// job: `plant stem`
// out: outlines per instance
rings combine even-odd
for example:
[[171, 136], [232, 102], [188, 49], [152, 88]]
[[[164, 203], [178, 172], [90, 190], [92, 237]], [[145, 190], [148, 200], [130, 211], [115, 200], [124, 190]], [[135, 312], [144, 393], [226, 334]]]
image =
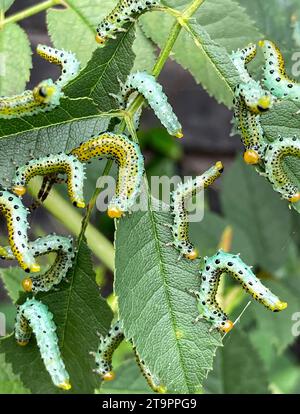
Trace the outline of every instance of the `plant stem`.
[[205, 0], [194, 0], [185, 10], [182, 15], [182, 16], [184, 19], [188, 19], [195, 13]]
[[14, 23], [34, 15], [53, 6], [60, 4], [62, 4], [61, 0], [48, 0], [33, 6], [13, 15], [6, 18], [2, 23], [3, 26], [9, 23]]

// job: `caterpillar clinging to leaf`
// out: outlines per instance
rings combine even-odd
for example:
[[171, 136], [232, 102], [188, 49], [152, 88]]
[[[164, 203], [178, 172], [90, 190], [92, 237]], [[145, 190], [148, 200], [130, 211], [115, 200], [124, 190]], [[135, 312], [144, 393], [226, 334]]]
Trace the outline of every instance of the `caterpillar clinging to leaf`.
[[[107, 335], [105, 336], [100, 335], [100, 341], [99, 346], [97, 352], [90, 352], [95, 357], [96, 367], [94, 370], [95, 373], [99, 374], [103, 381], [110, 381], [115, 378], [115, 374], [113, 370], [112, 364], [112, 360], [113, 354], [123, 340], [125, 339], [122, 327], [120, 322], [118, 319], [111, 327]], [[135, 354], [137, 363], [143, 375], [146, 379], [148, 384], [154, 392], [164, 393], [166, 392], [166, 388], [160, 384], [159, 380], [152, 374], [138, 354], [134, 346], [133, 351], [134, 349]]]
[[283, 302], [267, 288], [266, 288], [254, 274], [249, 266], [244, 263], [239, 256], [224, 252], [220, 249], [214, 256], [205, 258], [202, 271], [200, 269], [201, 282], [199, 291], [190, 291], [188, 292], [196, 297], [200, 315], [196, 318], [195, 322], [203, 318], [211, 323], [213, 329], [215, 328], [222, 332], [228, 333], [233, 327], [233, 323], [223, 311], [218, 304], [216, 300], [216, 296], [219, 282], [222, 273], [227, 273], [233, 276], [241, 284], [243, 288], [253, 296], [253, 298], [260, 302], [270, 310], [276, 312], [283, 310], [287, 307], [287, 303]]
[[152, 10], [156, 7], [160, 5], [159, 0], [120, 0], [116, 6], [100, 23], [97, 28], [96, 40], [99, 45], [103, 47], [106, 43], [109, 38], [115, 39], [118, 32], [126, 32], [126, 29], [123, 27], [126, 23], [135, 21], [140, 15], [149, 10]]
[[[68, 271], [72, 266], [73, 259], [75, 255], [75, 251], [72, 237], [59, 236], [55, 234], [51, 234], [44, 237], [41, 237], [32, 242], [29, 242], [29, 247], [33, 256], [36, 257], [54, 252], [56, 255], [55, 261], [46, 272], [29, 277], [26, 277], [22, 282], [23, 289], [28, 292], [38, 293], [39, 292], [46, 292], [52, 289], [54, 286], [59, 284], [66, 276]], [[6, 247], [1, 249], [1, 258], [8, 260], [16, 259], [10, 247]]]
[[37, 47], [37, 53], [43, 58], [51, 63], [57, 64], [57, 65], [61, 66], [61, 74], [55, 84], [61, 88], [63, 87], [78, 74], [80, 67], [80, 63], [77, 59], [74, 53], [61, 50], [53, 48], [49, 46], [39, 44]]
[[44, 45], [37, 45], [37, 53], [42, 57], [50, 62], [61, 65], [62, 72], [58, 80], [54, 83], [51, 79], [45, 80], [40, 83], [32, 90], [27, 90], [21, 94], [8, 97], [0, 97], [0, 118], [11, 118], [20, 117], [37, 114], [41, 112], [46, 112], [51, 110], [60, 104], [60, 98], [64, 95], [61, 89], [78, 73], [80, 64], [73, 53], [62, 50], [55, 49]]
[[47, 306], [34, 299], [28, 299], [25, 303], [18, 307], [15, 328], [15, 337], [18, 344], [22, 346], [27, 345], [33, 332], [35, 334], [37, 343], [46, 369], [50, 375], [54, 385], [64, 390], [69, 390], [71, 387], [69, 379], [69, 375], [64, 365], [58, 345], [58, 339], [56, 333], [56, 327], [54, 322], [52, 313], [48, 310]]
[[29, 115], [34, 115], [40, 112], [44, 112], [52, 110], [54, 107], [58, 106], [62, 95], [60, 88], [50, 79], [41, 82], [32, 90], [27, 90], [19, 95], [7, 97], [0, 97], [0, 118], [12, 118], [21, 117]]
[[286, 72], [284, 59], [279, 48], [272, 42], [268, 40], [260, 40], [259, 45], [263, 51], [265, 59], [264, 74], [264, 83], [267, 88], [272, 94], [278, 98], [282, 99], [286, 99], [298, 101], [300, 100], [300, 84], [287, 76]]
[[168, 99], [163, 90], [161, 85], [158, 83], [154, 77], [146, 72], [138, 72], [129, 75], [125, 83], [121, 85], [120, 97], [117, 97], [120, 103], [125, 109], [130, 99], [131, 95], [137, 91], [139, 93], [143, 95], [161, 122], [165, 127], [170, 135], [173, 135], [179, 138], [182, 138], [182, 128], [175, 114], [171, 105], [169, 104]]
[[118, 321], [112, 325], [108, 333], [105, 337], [100, 335], [100, 341], [98, 349], [96, 353], [91, 353], [95, 358], [96, 366], [95, 373], [99, 374], [104, 381], [110, 381], [115, 378], [115, 374], [112, 368], [112, 357], [114, 352], [118, 347], [124, 338], [124, 334], [121, 325], [120, 321]]
[[233, 52], [231, 56], [232, 61], [239, 73], [241, 81], [235, 88], [235, 97], [244, 101], [244, 103], [248, 110], [254, 114], [258, 114], [267, 111], [272, 106], [273, 102], [272, 96], [269, 92], [264, 90], [259, 82], [252, 78], [246, 67], [246, 66], [256, 55], [256, 45], [250, 43], [246, 48]]
[[296, 185], [292, 183], [290, 178], [287, 173], [283, 164], [283, 161], [289, 157], [295, 157], [300, 159], [300, 139], [296, 137], [288, 138], [279, 137], [278, 139], [267, 146], [264, 158], [265, 166], [265, 174], [272, 184], [275, 191], [279, 192], [283, 197], [293, 203], [300, 201], [300, 188]]
[[18, 261], [20, 266], [27, 272], [40, 272], [40, 267], [36, 262], [33, 254], [30, 248], [27, 233], [29, 228], [29, 224], [27, 219], [28, 213], [20, 198], [8, 191], [0, 188], [0, 211], [6, 218], [9, 240], [10, 247], [15, 257]]
[[78, 148], [74, 149], [71, 153], [84, 163], [95, 157], [109, 157], [115, 160], [119, 167], [116, 189], [116, 193], [109, 203], [108, 212], [109, 217], [114, 218], [119, 218], [125, 213], [129, 211], [134, 204], [140, 192], [144, 168], [144, 160], [139, 146], [133, 142], [125, 135], [119, 135], [111, 133], [103, 133], [97, 137], [93, 138], [88, 141], [81, 144]]
[[188, 214], [186, 210], [186, 204], [188, 200], [199, 192], [213, 183], [221, 174], [223, 170], [223, 166], [220, 161], [200, 176], [196, 177], [195, 179], [191, 179], [186, 183], [179, 184], [175, 190], [171, 195], [171, 212], [173, 219], [173, 223], [171, 227], [174, 241], [167, 245], [173, 245], [180, 253], [180, 257], [183, 256], [191, 260], [198, 258], [198, 252], [189, 240], [188, 233]]
[[69, 197], [74, 205], [80, 208], [84, 208], [85, 204], [83, 194], [83, 186], [85, 175], [85, 167], [75, 156], [62, 153], [54, 155], [50, 155], [29, 161], [23, 166], [17, 168], [13, 183], [13, 192], [16, 194], [21, 196], [25, 194], [27, 183], [34, 177], [40, 175], [47, 175], [55, 173], [63, 173], [67, 174], [67, 182]]

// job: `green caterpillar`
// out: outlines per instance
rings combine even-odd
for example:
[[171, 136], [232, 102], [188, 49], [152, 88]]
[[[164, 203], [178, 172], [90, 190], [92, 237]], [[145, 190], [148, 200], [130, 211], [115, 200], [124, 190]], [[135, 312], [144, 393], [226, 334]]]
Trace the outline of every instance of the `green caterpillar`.
[[52, 313], [48, 310], [47, 306], [43, 304], [35, 299], [28, 299], [25, 303], [18, 307], [15, 326], [15, 336], [17, 343], [21, 346], [27, 345], [33, 332], [35, 334], [37, 343], [46, 369], [50, 375], [54, 385], [64, 390], [69, 390], [71, 387], [69, 380], [69, 375], [65, 368], [58, 345], [58, 339], [56, 333], [56, 327], [54, 322]]
[[233, 328], [234, 324], [223, 311], [218, 304], [216, 300], [216, 296], [219, 282], [222, 273], [228, 273], [234, 277], [242, 286], [249, 293], [258, 301], [270, 310], [277, 312], [287, 308], [287, 303], [283, 302], [267, 288], [266, 288], [254, 274], [249, 266], [248, 266], [240, 259], [239, 255], [235, 255], [219, 250], [213, 257], [205, 257], [203, 268], [200, 272], [201, 282], [199, 291], [189, 291], [189, 293], [195, 296], [197, 300], [200, 314], [196, 319], [195, 322], [203, 318], [211, 323], [213, 329], [217, 329], [223, 332], [227, 333]]
[[279, 48], [272, 42], [268, 40], [260, 40], [259, 45], [263, 51], [266, 63], [264, 69], [264, 83], [268, 90], [275, 96], [280, 99], [288, 99], [292, 100], [299, 101], [300, 97], [300, 84], [294, 80], [289, 78], [286, 72], [284, 59]]
[[[59, 236], [55, 234], [51, 234], [44, 237], [41, 237], [32, 242], [29, 242], [29, 247], [33, 256], [35, 257], [48, 254], [53, 252], [56, 253], [56, 259], [52, 265], [45, 273], [25, 278], [22, 282], [23, 289], [28, 292], [38, 293], [39, 292], [46, 292], [52, 289], [54, 286], [59, 284], [66, 276], [68, 271], [72, 266], [73, 260], [75, 255], [75, 251], [73, 243], [73, 239], [71, 236], [67, 237]], [[15, 257], [10, 247], [1, 248], [1, 258], [8, 260], [14, 260]]]
[[19, 197], [4, 189], [0, 189], [0, 211], [6, 219], [10, 247], [15, 257], [18, 261], [20, 266], [27, 272], [40, 272], [40, 267], [36, 262], [30, 248], [27, 234], [29, 227], [28, 219], [27, 218], [28, 212], [22, 203]]
[[287, 138], [279, 137], [277, 140], [267, 146], [264, 158], [265, 166], [265, 174], [273, 186], [274, 190], [280, 193], [283, 197], [283, 198], [288, 200], [292, 203], [297, 203], [300, 199], [300, 190], [297, 186], [290, 182], [290, 180], [282, 164], [283, 160], [287, 157], [296, 157], [300, 160], [300, 141], [297, 137]]
[[120, 0], [116, 6], [100, 23], [97, 28], [96, 40], [99, 45], [103, 47], [106, 43], [109, 38], [115, 39], [118, 32], [126, 32], [126, 29], [123, 27], [125, 23], [134, 21], [143, 13], [156, 7], [160, 5], [160, 2], [157, 0]]
[[122, 106], [125, 109], [131, 101], [131, 97], [136, 91], [144, 96], [158, 118], [165, 127], [170, 135], [173, 135], [179, 138], [183, 137], [181, 124], [179, 122], [175, 114], [171, 105], [169, 104], [168, 99], [163, 90], [161, 85], [158, 83], [154, 77], [146, 72], [138, 72], [129, 75], [125, 83], [121, 85], [120, 97], [116, 96]]
[[85, 176], [85, 167], [75, 156], [62, 153], [54, 155], [50, 155], [29, 161], [23, 166], [17, 168], [13, 183], [13, 192], [20, 196], [24, 195], [26, 191], [26, 185], [29, 181], [29, 180], [38, 175], [46, 175], [56, 173], [66, 173], [68, 178], [67, 182], [69, 197], [74, 205], [80, 208], [84, 208], [85, 204], [83, 194], [83, 184]]
[[173, 220], [173, 225], [171, 226], [173, 238], [173, 242], [167, 244], [172, 245], [180, 251], [180, 257], [183, 256], [191, 260], [198, 258], [198, 252], [189, 240], [188, 233], [188, 215], [186, 209], [186, 202], [194, 195], [210, 185], [220, 176], [223, 171], [223, 166], [220, 161], [200, 176], [196, 177], [195, 179], [191, 179], [186, 183], [179, 184], [175, 191], [171, 195], [171, 209]]
[[115, 196], [110, 201], [107, 212], [109, 217], [114, 218], [120, 218], [126, 212], [130, 211], [136, 200], [140, 192], [144, 170], [144, 160], [139, 146], [133, 142], [125, 135], [119, 135], [107, 132], [93, 138], [88, 141], [81, 144], [78, 148], [74, 149], [71, 153], [75, 156], [82, 162], [86, 162], [95, 157], [109, 157], [114, 159], [119, 166], [119, 170]]

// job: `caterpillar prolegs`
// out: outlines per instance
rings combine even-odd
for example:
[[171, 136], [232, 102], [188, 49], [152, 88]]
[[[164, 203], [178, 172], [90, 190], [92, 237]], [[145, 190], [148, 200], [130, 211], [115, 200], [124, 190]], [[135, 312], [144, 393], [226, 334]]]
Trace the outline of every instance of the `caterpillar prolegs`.
[[200, 272], [201, 282], [199, 291], [189, 291], [189, 293], [195, 296], [197, 300], [200, 314], [196, 319], [195, 322], [202, 318], [208, 321], [212, 324], [212, 328], [216, 328], [222, 332], [229, 332], [233, 327], [233, 323], [223, 311], [218, 304], [216, 300], [216, 296], [219, 282], [222, 273], [227, 273], [233, 276], [241, 284], [244, 289], [252, 295], [252, 297], [274, 312], [281, 311], [287, 307], [287, 303], [283, 302], [267, 288], [266, 288], [254, 274], [249, 266], [244, 263], [239, 256], [224, 252], [220, 249], [213, 257], [205, 257], [203, 268]]
[[161, 3], [157, 0], [120, 0], [116, 6], [100, 23], [97, 28], [96, 40], [100, 46], [104, 46], [109, 38], [115, 39], [118, 32], [127, 31], [123, 27], [125, 23], [135, 21], [141, 14], [158, 6]]
[[264, 90], [259, 82], [252, 78], [246, 67], [246, 66], [256, 55], [256, 45], [250, 43], [246, 48], [233, 52], [231, 56], [232, 61], [239, 73], [241, 81], [234, 89], [235, 97], [243, 100], [245, 105], [249, 111], [255, 114], [259, 114], [268, 110], [272, 106], [273, 102], [272, 96], [269, 92]]
[[290, 179], [283, 165], [283, 161], [288, 157], [296, 157], [300, 160], [300, 141], [298, 137], [288, 138], [284, 138], [280, 137], [275, 141], [267, 146], [264, 158], [265, 166], [265, 174], [273, 186], [274, 190], [280, 193], [283, 197], [283, 198], [288, 200], [292, 203], [297, 203], [300, 199], [300, 189], [290, 181]]
[[19, 197], [6, 190], [2, 189], [0, 192], [0, 211], [5, 216], [7, 224], [9, 243], [14, 256], [18, 261], [20, 266], [27, 272], [39, 272], [41, 267], [37, 264], [30, 248], [27, 234], [29, 227], [27, 218], [28, 212]]
[[138, 195], [139, 195], [144, 171], [144, 162], [142, 153], [138, 145], [128, 139], [127, 135], [119, 135], [111, 133], [105, 133], [81, 144], [78, 148], [74, 149], [71, 153], [84, 163], [95, 157], [106, 157], [113, 158], [119, 166], [119, 169], [115, 195], [111, 200], [108, 207], [108, 215], [112, 218], [120, 218], [124, 213], [129, 211], [134, 204]]
[[58, 80], [54, 83], [51, 79], [45, 80], [40, 83], [32, 90], [27, 90], [21, 94], [9, 97], [0, 97], [0, 117], [5, 118], [13, 118], [22, 116], [33, 115], [43, 112], [49, 111], [59, 105], [60, 99], [63, 95], [62, 88], [64, 86], [78, 73], [80, 65], [78, 61], [73, 53], [62, 50], [55, 49], [44, 45], [37, 45], [37, 52], [41, 57], [50, 62], [61, 65], [62, 72]]
[[260, 40], [259, 45], [263, 51], [265, 59], [264, 76], [264, 83], [267, 88], [272, 94], [278, 98], [283, 99], [288, 99], [292, 100], [299, 101], [300, 97], [300, 83], [296, 82], [296, 81], [289, 78], [286, 73], [284, 59], [279, 48], [272, 42], [268, 40]]
[[161, 122], [165, 127], [170, 135], [173, 135], [179, 138], [183, 137], [181, 124], [179, 122], [177, 117], [168, 101], [168, 99], [163, 90], [161, 85], [158, 83], [154, 77], [146, 72], [138, 72], [129, 75], [125, 83], [126, 84], [121, 84], [121, 96], [117, 98], [122, 106], [125, 108], [130, 100], [131, 95], [136, 91], [143, 95]]
[[[46, 292], [52, 289], [56, 285], [57, 285], [66, 277], [68, 270], [72, 267], [73, 259], [75, 255], [75, 252], [73, 240], [71, 236], [67, 237], [52, 234], [39, 238], [34, 241], [29, 243], [29, 247], [31, 252], [34, 257], [45, 255], [53, 252], [56, 253], [56, 258], [54, 262], [45, 273], [39, 274], [23, 279], [22, 284], [23, 289], [28, 292], [38, 293], [39, 292]], [[14, 260], [15, 258], [10, 248], [6, 247], [1, 249], [1, 258], [8, 260]]]
[[23, 166], [17, 168], [13, 183], [13, 192], [18, 195], [22, 196], [26, 191], [26, 185], [30, 179], [38, 175], [47, 175], [55, 173], [67, 173], [67, 182], [69, 197], [74, 205], [80, 208], [84, 208], [85, 204], [83, 194], [83, 184], [85, 176], [85, 167], [75, 156], [62, 153], [58, 154], [52, 155], [32, 160], [28, 162]]
[[171, 226], [173, 238], [173, 242], [168, 244], [173, 246], [180, 251], [180, 257], [183, 256], [191, 260], [198, 258], [198, 252], [189, 240], [188, 233], [188, 215], [186, 209], [186, 202], [194, 195], [210, 185], [220, 176], [223, 171], [223, 166], [220, 161], [200, 176], [196, 177], [195, 179], [191, 179], [186, 183], [179, 184], [175, 191], [171, 195], [171, 209], [173, 220], [173, 225]]
[[[95, 357], [96, 367], [93, 371], [97, 374], [105, 381], [110, 381], [115, 378], [115, 374], [113, 370], [112, 363], [113, 352], [117, 349], [121, 342], [125, 339], [122, 327], [119, 320], [111, 326], [111, 327], [107, 335], [104, 337], [100, 334], [100, 341], [99, 346], [97, 352], [91, 352], [91, 355]], [[166, 392], [166, 388], [160, 384], [159, 380], [152, 374], [138, 354], [136, 349], [133, 348], [136, 358], [137, 363], [140, 369], [148, 384], [154, 392], [164, 393]]]
[[56, 327], [54, 322], [52, 313], [48, 310], [47, 306], [34, 299], [27, 299], [27, 301], [18, 308], [15, 326], [15, 337], [18, 344], [22, 346], [27, 345], [33, 332], [35, 334], [37, 343], [46, 369], [50, 375], [54, 385], [64, 390], [69, 390], [71, 387], [69, 380], [69, 375], [66, 370], [58, 345], [58, 339], [56, 333]]

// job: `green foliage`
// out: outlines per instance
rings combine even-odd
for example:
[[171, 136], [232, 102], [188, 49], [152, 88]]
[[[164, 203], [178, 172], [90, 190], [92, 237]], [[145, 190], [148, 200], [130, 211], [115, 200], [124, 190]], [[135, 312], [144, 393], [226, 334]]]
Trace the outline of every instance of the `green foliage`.
[[287, 246], [290, 241], [291, 223], [291, 219], [288, 207], [285, 202], [280, 199], [263, 177], [258, 176], [255, 171], [245, 164], [239, 156], [231, 168], [225, 175], [223, 181], [223, 190], [221, 195], [223, 210], [227, 218], [245, 232], [255, 252], [256, 263], [264, 269], [271, 271], [277, 269], [287, 256]]
[[0, 10], [2, 9], [4, 11], [8, 10], [14, 2], [16, 0], [0, 0]]
[[[54, 320], [57, 326], [60, 349], [71, 379], [73, 393], [92, 393], [99, 384], [99, 380], [92, 371], [94, 364], [93, 358], [89, 356], [89, 351], [96, 349], [98, 344], [97, 331], [104, 335], [108, 330], [112, 317], [111, 311], [105, 301], [101, 298], [95, 280], [90, 253], [84, 241], [80, 243], [73, 267], [68, 274], [69, 283], [64, 282], [58, 291], [54, 291], [38, 296], [54, 315]], [[19, 373], [24, 384], [34, 393], [53, 393], [60, 392], [52, 384], [50, 378], [43, 365], [34, 339], [24, 348], [17, 345], [12, 335], [0, 341], [0, 352], [5, 354], [6, 362], [11, 364], [14, 371]]]
[[[256, 304], [248, 308], [237, 327], [222, 340], [220, 334], [210, 331], [209, 323], [202, 321], [195, 325], [191, 322], [198, 314], [196, 302], [185, 290], [199, 288], [199, 262], [177, 261], [178, 251], [165, 245], [172, 237], [168, 227], [172, 217], [155, 209], [161, 205], [147, 192], [142, 200], [145, 210], [119, 220], [115, 236], [115, 291], [127, 341], [132, 340], [139, 353], [154, 374], [158, 376], [170, 393], [199, 393], [205, 391], [211, 393], [238, 393], [299, 392], [300, 379], [297, 367], [288, 351], [295, 338], [292, 331], [293, 314], [298, 311], [299, 275], [299, 252], [294, 243], [298, 240], [299, 217], [292, 214], [267, 182], [250, 167], [243, 164], [240, 155], [231, 168], [225, 170], [221, 194], [221, 215], [205, 210], [203, 222], [190, 224], [191, 239], [198, 247], [202, 256], [215, 254], [226, 226], [231, 226], [233, 236], [231, 251], [242, 255], [244, 261], [263, 271], [258, 274], [290, 306], [281, 314], [273, 314]], [[169, 38], [174, 16], [159, 12], [145, 14], [136, 25], [129, 23], [127, 32], [121, 33], [104, 48], [99, 48], [94, 38], [97, 24], [115, 4], [115, 0], [68, 0], [68, 7], [47, 10], [48, 31], [55, 47], [73, 51], [82, 62], [82, 71], [64, 90], [66, 97], [61, 100], [60, 106], [48, 113], [11, 120], [0, 120], [0, 183], [9, 184], [17, 166], [23, 164], [31, 158], [61, 151], [68, 152], [81, 142], [100, 132], [113, 129], [117, 122], [117, 102], [111, 95], [119, 92], [119, 81], [124, 81], [131, 70], [151, 69], [156, 62], [156, 75], [160, 72], [168, 55], [190, 72], [197, 82], [212, 96], [231, 108], [234, 88], [239, 79], [229, 56], [231, 51], [267, 35], [273, 37], [277, 33], [285, 47], [290, 48], [291, 29], [286, 25], [296, 5], [291, 1], [287, 10], [279, 0], [270, 8], [260, 1], [208, 0], [187, 21], [177, 20], [178, 38]], [[38, 296], [54, 314], [62, 354], [71, 378], [73, 393], [146, 393], [151, 391], [131, 355], [128, 343], [121, 346], [114, 361], [117, 377], [113, 382], [100, 385], [100, 380], [92, 372], [95, 363], [88, 353], [97, 349], [98, 341], [96, 331], [106, 334], [113, 315], [106, 301], [100, 297], [90, 251], [83, 239], [84, 227], [90, 217], [88, 210], [80, 230], [80, 216], [54, 191], [48, 207], [50, 213], [65, 222], [67, 230], [80, 235], [74, 267], [69, 273], [70, 283], [63, 282], [57, 290]], [[11, 335], [0, 341], [0, 393], [58, 393], [43, 365], [34, 338], [26, 348], [19, 348]], [[29, 77], [31, 54], [27, 37], [17, 24], [7, 24], [0, 31], [0, 54], [6, 54], [5, 76], [0, 78], [0, 94], [7, 95], [22, 91]], [[147, 166], [147, 177], [165, 175], [174, 176], [183, 154], [181, 143], [160, 129], [139, 134], [139, 142], [144, 153], [150, 150], [153, 155]], [[261, 118], [268, 139], [272, 140], [279, 135], [298, 135], [300, 116], [294, 116], [300, 106], [290, 102], [282, 102]], [[89, 226], [85, 234], [92, 252], [110, 269], [114, 268], [112, 246], [95, 227]], [[246, 295], [227, 278], [225, 284], [221, 283], [221, 300], [229, 309], [231, 319], [238, 317], [244, 308]], [[12, 303], [20, 301], [20, 283], [23, 273], [13, 267], [1, 271], [1, 278]], [[300, 183], [299, 163], [289, 159], [285, 162], [290, 177]], [[90, 196], [100, 169], [98, 161], [92, 164], [88, 192]], [[170, 0], [162, 2], [181, 11], [191, 3], [186, 0]], [[10, 304], [0, 308], [8, 316], [10, 329], [16, 307]], [[106, 292], [107, 276], [101, 266], [98, 278]], [[7, 9], [12, 2], [2, 0], [0, 7]], [[156, 61], [157, 45], [164, 51]], [[125, 129], [124, 119], [118, 127], [121, 132]]]
[[268, 393], [268, 383], [266, 373], [262, 365], [261, 359], [245, 333], [237, 329], [224, 341], [224, 346], [218, 350], [213, 371], [209, 376], [205, 384], [205, 388], [209, 393], [222, 394], [264, 394]]
[[[123, 219], [118, 225], [116, 236], [116, 261], [115, 290], [118, 297], [120, 316], [124, 323], [126, 337], [132, 339], [139, 353], [154, 374], [158, 376], [169, 392], [186, 393], [200, 392], [203, 379], [211, 368], [216, 349], [220, 344], [220, 338], [218, 334], [209, 332], [209, 326], [205, 321], [195, 325], [191, 322], [198, 314], [196, 302], [184, 289], [198, 289], [198, 279], [197, 272], [199, 264], [188, 262], [184, 259], [177, 262], [178, 252], [164, 244], [171, 241], [170, 230], [163, 225], [170, 223], [170, 216], [166, 214], [155, 211], [149, 201], [148, 212], [136, 212], [132, 217]], [[168, 348], [168, 353], [160, 351]]]
[[[1, 64], [0, 71], [0, 96], [11, 95], [17, 94], [23, 92], [27, 81], [29, 80], [30, 70], [32, 66], [31, 57], [31, 51], [28, 38], [25, 32], [17, 24], [9, 24], [0, 30], [0, 60]], [[13, 78], [13, 82], [9, 81]]]

